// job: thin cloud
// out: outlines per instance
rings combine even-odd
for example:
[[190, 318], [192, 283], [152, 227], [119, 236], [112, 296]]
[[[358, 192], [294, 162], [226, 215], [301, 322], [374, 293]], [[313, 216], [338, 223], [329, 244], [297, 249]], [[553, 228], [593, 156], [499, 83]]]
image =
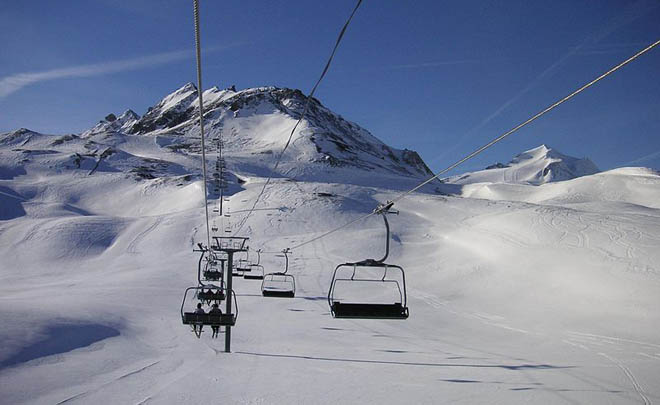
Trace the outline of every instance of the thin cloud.
[[420, 63], [408, 64], [404, 64], [385, 66], [384, 69], [411, 69], [432, 67], [436, 67], [452, 65], [468, 64], [475, 63], [479, 63], [484, 61], [470, 59], [464, 60], [458, 60], [440, 61]]
[[[191, 50], [176, 51], [153, 54], [136, 58], [67, 67], [39, 72], [29, 72], [13, 74], [0, 79], [0, 99], [8, 96], [18, 91], [27, 86], [41, 82], [66, 78], [72, 78], [89, 77], [141, 69], [149, 68], [191, 58], [195, 55]], [[207, 48], [205, 53], [226, 49], [239, 45], [237, 44], [227, 46]]]
[[614, 44], [598, 44], [593, 46], [588, 49], [584, 49], [576, 53], [579, 55], [590, 55], [613, 54], [628, 53], [648, 45], [648, 43], [644, 42], [635, 42], [637, 43]]
[[379, 66], [375, 67], [366, 67], [358, 70], [363, 72], [386, 71], [394, 70], [415, 69], [429, 68], [447, 66], [466, 64], [482, 63], [484, 60], [468, 59], [461, 59], [457, 60], [453, 60], [437, 61], [414, 63], [406, 64], [399, 64]]
[[[595, 46], [596, 43], [622, 27], [631, 23], [659, 6], [657, 3], [647, 0], [639, 0], [626, 8], [612, 21], [600, 30], [588, 36], [579, 44], [568, 51], [531, 81], [520, 91], [504, 103], [488, 116], [479, 123], [464, 134], [456, 144], [446, 150], [439, 156], [428, 163], [434, 163], [443, 158], [463, 144], [470, 137], [484, 128], [487, 124], [500, 115], [507, 109], [540, 84], [547, 78], [553, 75], [559, 68], [563, 66], [568, 59], [577, 54], [584, 52], [586, 47]], [[603, 44], [602, 46], [609, 51], [616, 47], [614, 44]]]

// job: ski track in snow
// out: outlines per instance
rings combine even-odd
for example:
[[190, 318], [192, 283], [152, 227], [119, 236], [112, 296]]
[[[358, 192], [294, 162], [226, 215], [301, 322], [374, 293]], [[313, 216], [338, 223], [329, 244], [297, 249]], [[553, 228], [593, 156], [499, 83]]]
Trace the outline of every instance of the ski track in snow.
[[651, 402], [642, 389], [637, 380], [629, 368], [619, 361], [604, 353], [600, 352], [598, 354], [606, 358], [615, 364], [622, 369], [626, 376], [632, 384], [635, 390], [639, 395], [642, 399], [645, 405], [650, 405]]
[[163, 222], [164, 218], [160, 216], [154, 219], [151, 224], [146, 229], [141, 232], [127, 245], [126, 249], [126, 253], [133, 254], [138, 253], [137, 246], [152, 232]]
[[110, 381], [103, 383], [95, 388], [86, 391], [75, 395], [68, 398], [57, 403], [57, 405], [69, 403], [75, 400], [79, 400], [84, 398], [98, 391], [129, 377], [134, 376], [154, 366], [161, 361], [157, 361], [145, 366], [140, 368], [121, 375], [117, 377]]

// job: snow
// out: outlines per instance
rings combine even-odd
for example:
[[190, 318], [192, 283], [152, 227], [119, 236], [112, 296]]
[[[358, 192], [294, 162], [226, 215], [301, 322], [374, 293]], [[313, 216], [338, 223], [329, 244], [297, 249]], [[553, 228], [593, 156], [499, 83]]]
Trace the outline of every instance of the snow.
[[161, 112], [165, 112], [169, 110], [174, 108], [178, 108], [186, 102], [194, 99], [194, 97], [197, 97], [197, 90], [193, 83], [188, 83], [182, 87], [171, 94], [162, 99], [157, 105], [157, 107]]
[[498, 164], [485, 170], [463, 174], [446, 179], [450, 183], [457, 184], [488, 183], [506, 183], [539, 185], [554, 181], [560, 181], [569, 180], [577, 177], [594, 174], [600, 170], [588, 158], [580, 159], [565, 155], [545, 145], [540, 146], [524, 152], [516, 156], [506, 165]]
[[[439, 195], [430, 187], [395, 204], [401, 214], [388, 216], [392, 230], [390, 262], [405, 268], [410, 318], [404, 321], [332, 319], [326, 299], [333, 269], [341, 263], [383, 256], [384, 228], [381, 218], [373, 217], [296, 250], [290, 256], [290, 273], [296, 277], [296, 299], [262, 298], [258, 280], [233, 279], [241, 314], [232, 333], [232, 354], [224, 354], [224, 334], [214, 341], [206, 328], [200, 340], [181, 322], [179, 310], [185, 288], [195, 285], [198, 255], [191, 249], [205, 238], [200, 159], [194, 150], [184, 153], [168, 146], [196, 139], [173, 133], [131, 135], [104, 132], [68, 139], [24, 131], [0, 135], [0, 337], [0, 397], [5, 404], [96, 403], [334, 403], [651, 403], [660, 401], [660, 312], [660, 204], [660, 174], [647, 168], [625, 168], [540, 184], [496, 180], [446, 186], [459, 191], [453, 196]], [[289, 182], [285, 171], [275, 178], [245, 228], [252, 250], [280, 251], [365, 214], [414, 184], [417, 179], [386, 171], [324, 166], [296, 153], [308, 150], [295, 144], [282, 166], [307, 176]], [[227, 162], [233, 174], [228, 205], [232, 221], [213, 216], [220, 226], [235, 225], [261, 189], [275, 156], [258, 152], [270, 148], [276, 153], [290, 118], [269, 115], [270, 120], [245, 112], [245, 116], [227, 118], [221, 134], [227, 137]], [[265, 272], [283, 271], [283, 259], [273, 254], [261, 254]], [[144, 165], [153, 178], [131, 170]], [[108, 147], [116, 151], [102, 160], [99, 155]], [[79, 168], [75, 164], [76, 153], [83, 157]], [[235, 175], [248, 181], [239, 186]]]

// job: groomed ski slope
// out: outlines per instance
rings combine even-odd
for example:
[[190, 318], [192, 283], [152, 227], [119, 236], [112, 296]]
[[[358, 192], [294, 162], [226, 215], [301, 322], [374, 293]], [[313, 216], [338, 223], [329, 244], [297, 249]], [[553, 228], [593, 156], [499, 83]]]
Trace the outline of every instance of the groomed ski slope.
[[[2, 180], [2, 201], [11, 218], [0, 222], [0, 323], [0, 399], [7, 404], [131, 403], [135, 404], [450, 403], [581, 403], [620, 404], [660, 402], [660, 317], [658, 309], [660, 302], [660, 207], [660, 178], [655, 172], [632, 168], [539, 186], [466, 185], [465, 197], [416, 194], [396, 205], [401, 215], [389, 217], [393, 232], [390, 260], [406, 269], [410, 315], [407, 321], [341, 320], [330, 317], [326, 297], [334, 265], [347, 261], [381, 257], [384, 247], [384, 225], [376, 216], [293, 252], [290, 272], [296, 276], [298, 290], [294, 299], [262, 298], [258, 281], [234, 279], [241, 313], [233, 331], [232, 354], [224, 354], [224, 336], [212, 341], [208, 329], [199, 340], [180, 320], [179, 308], [185, 287], [195, 285], [197, 257], [192, 245], [205, 239], [200, 181], [180, 186], [157, 179], [136, 182], [118, 173], [101, 173], [92, 177], [67, 173], [12, 175]], [[354, 185], [274, 180], [245, 229], [254, 249], [281, 250], [371, 211], [376, 204], [396, 196], [395, 190]], [[243, 190], [230, 197], [230, 212], [248, 209], [265, 179], [251, 177]], [[264, 254], [266, 272], [282, 269], [282, 259]], [[579, 201], [556, 197], [580, 195]]]

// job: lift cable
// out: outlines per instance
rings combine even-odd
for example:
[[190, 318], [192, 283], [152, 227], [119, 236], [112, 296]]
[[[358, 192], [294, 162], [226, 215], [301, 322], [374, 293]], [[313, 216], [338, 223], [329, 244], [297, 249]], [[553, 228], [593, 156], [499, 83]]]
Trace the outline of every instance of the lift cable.
[[530, 118], [491, 141], [445, 169], [439, 172], [432, 177], [410, 190], [396, 197], [392, 202], [396, 203], [410, 194], [416, 191], [430, 182], [436, 179], [441, 175], [455, 168], [461, 164], [479, 154], [490, 147], [549, 112], [593, 85], [649, 51], [660, 43], [660, 39], [629, 58], [622, 62], [612, 68], [568, 95], [542, 110]]
[[290, 144], [295, 131], [304, 118], [308, 110], [310, 103], [317, 88], [328, 71], [337, 50], [346, 30], [352, 19], [362, 2], [362, 0], [358, 0], [352, 12], [342, 28], [339, 34], [333, 49], [329, 58], [319, 78], [306, 99], [302, 114], [292, 129], [285, 145], [279, 154], [275, 164], [270, 174], [256, 198], [251, 208], [248, 212], [242, 219], [237, 229], [234, 233], [235, 236], [239, 233], [253, 212], [264, 193], [279, 165], [286, 150]]
[[489, 142], [445, 169], [439, 172], [410, 190], [402, 193], [393, 199], [384, 204], [381, 204], [371, 212], [347, 223], [332, 229], [313, 238], [290, 247], [289, 250], [294, 250], [325, 237], [342, 229], [376, 214], [380, 214], [386, 206], [390, 206], [406, 197], [437, 178], [441, 175], [455, 168], [466, 161], [474, 157], [515, 132], [524, 127], [575, 96], [588, 88], [631, 62], [660, 44], [660, 40], [658, 40], [607, 71], [591, 81], [534, 115], [530, 118]]
[[199, 12], [199, 7], [198, 0], [193, 0], [194, 8], [194, 19], [195, 35], [196, 57], [197, 87], [199, 106], [199, 120], [201, 140], [202, 162], [203, 186], [206, 226], [207, 245], [210, 249], [211, 243], [210, 244], [209, 214], [208, 207], [207, 184], [207, 171], [206, 164], [205, 141], [203, 118], [203, 107], [202, 84], [201, 50], [200, 35]]

